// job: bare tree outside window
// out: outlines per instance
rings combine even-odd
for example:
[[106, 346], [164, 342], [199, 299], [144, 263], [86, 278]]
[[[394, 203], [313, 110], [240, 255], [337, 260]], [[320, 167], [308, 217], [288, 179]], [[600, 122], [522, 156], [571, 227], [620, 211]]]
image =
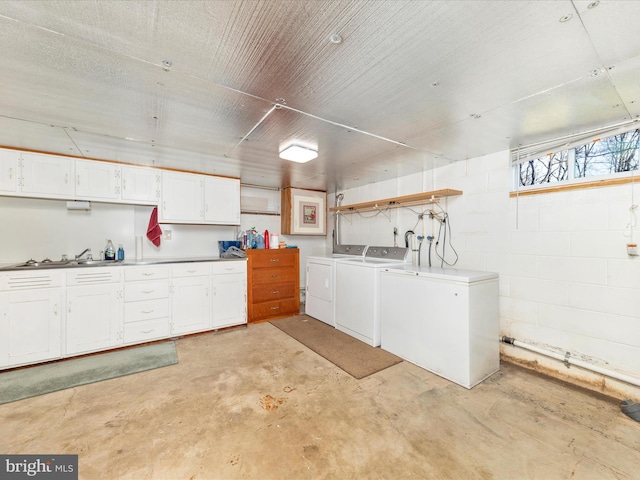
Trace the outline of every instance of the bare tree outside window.
[[542, 157], [521, 163], [519, 167], [519, 177], [521, 186], [541, 185], [542, 184], [559, 182], [568, 179], [568, 150], [555, 152]]
[[625, 133], [609, 137], [577, 147], [575, 151], [575, 165], [574, 176], [577, 178], [604, 175], [638, 170], [638, 153], [640, 130], [636, 129]]

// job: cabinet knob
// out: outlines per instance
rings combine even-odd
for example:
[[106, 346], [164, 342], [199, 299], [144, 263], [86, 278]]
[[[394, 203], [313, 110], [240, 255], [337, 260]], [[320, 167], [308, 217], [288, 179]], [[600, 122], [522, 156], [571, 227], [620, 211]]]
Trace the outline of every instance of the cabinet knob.
[[279, 291], [275, 290], [277, 291], [273, 291], [270, 293], [274, 294], [274, 295], [279, 293]]
[[279, 308], [279, 306], [275, 306], [270, 308], [272, 309], [270, 310], [278, 310]]
[[269, 261], [273, 262], [278, 262], [279, 260], [278, 258], [274, 258]]

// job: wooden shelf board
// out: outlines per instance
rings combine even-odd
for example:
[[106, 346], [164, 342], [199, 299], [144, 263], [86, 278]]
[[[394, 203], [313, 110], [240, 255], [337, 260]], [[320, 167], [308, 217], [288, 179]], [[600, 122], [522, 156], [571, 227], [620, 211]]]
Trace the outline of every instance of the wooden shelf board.
[[406, 206], [434, 203], [445, 197], [461, 195], [463, 192], [459, 190], [449, 189], [442, 189], [432, 191], [391, 198], [348, 205], [344, 205], [337, 207], [331, 207], [329, 211], [344, 213], [349, 213], [359, 211], [378, 210], [390, 208], [396, 208]]

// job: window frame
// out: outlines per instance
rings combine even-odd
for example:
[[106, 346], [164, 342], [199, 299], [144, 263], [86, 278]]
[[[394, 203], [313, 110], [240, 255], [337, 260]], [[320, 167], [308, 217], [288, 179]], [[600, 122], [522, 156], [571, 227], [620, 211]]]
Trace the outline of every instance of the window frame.
[[543, 193], [622, 184], [634, 182], [637, 172], [640, 173], [640, 142], [636, 148], [637, 169], [633, 170], [581, 177], [576, 177], [576, 149], [592, 142], [599, 141], [636, 130], [640, 136], [640, 127], [636, 126], [633, 128], [628, 128], [624, 131], [619, 131], [611, 135], [604, 136], [590, 141], [576, 142], [569, 146], [556, 151], [568, 151], [567, 166], [567, 178], [559, 181], [529, 185], [521, 185], [521, 169], [523, 164], [532, 160], [537, 160], [546, 156], [530, 157], [521, 161], [513, 161], [517, 156], [518, 150], [511, 151], [512, 185], [511, 196], [539, 194]]

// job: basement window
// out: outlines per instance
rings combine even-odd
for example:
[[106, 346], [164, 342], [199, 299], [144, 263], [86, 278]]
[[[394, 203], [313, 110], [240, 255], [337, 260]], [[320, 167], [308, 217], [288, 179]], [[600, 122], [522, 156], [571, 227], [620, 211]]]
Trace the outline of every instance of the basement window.
[[636, 128], [611, 135], [585, 141], [584, 137], [578, 142], [565, 142], [564, 148], [540, 156], [539, 151], [544, 145], [538, 146], [538, 155], [532, 147], [523, 157], [521, 150], [512, 151], [513, 177], [515, 194], [541, 193], [551, 188], [555, 190], [567, 188], [576, 188], [619, 183], [627, 176], [631, 182], [634, 172], [639, 170], [640, 156], [640, 129]]

